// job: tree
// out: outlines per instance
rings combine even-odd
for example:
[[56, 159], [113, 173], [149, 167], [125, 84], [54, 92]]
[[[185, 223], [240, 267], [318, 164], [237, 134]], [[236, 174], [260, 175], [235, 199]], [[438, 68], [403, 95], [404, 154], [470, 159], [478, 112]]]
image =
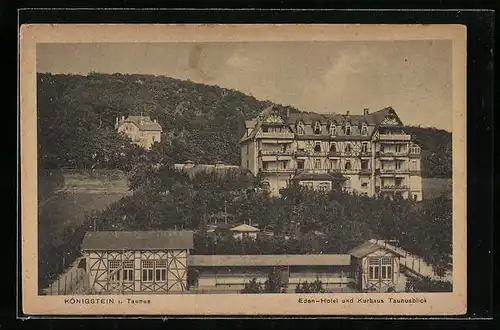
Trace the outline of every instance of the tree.
[[241, 291], [241, 293], [263, 293], [262, 284], [259, 282], [257, 282], [256, 278], [254, 278], [247, 283], [246, 282], [244, 287]]
[[284, 293], [286, 289], [286, 284], [284, 280], [280, 271], [275, 267], [273, 267], [269, 274], [267, 279], [264, 284], [264, 291], [267, 293]]
[[318, 277], [317, 276], [316, 280], [310, 283], [306, 281], [302, 283], [298, 283], [295, 290], [295, 293], [324, 293], [325, 291], [323, 287], [323, 283], [320, 281]]
[[452, 283], [448, 282], [449, 281], [436, 280], [426, 277], [420, 279], [413, 277], [408, 277], [406, 284], [406, 292], [452, 292]]

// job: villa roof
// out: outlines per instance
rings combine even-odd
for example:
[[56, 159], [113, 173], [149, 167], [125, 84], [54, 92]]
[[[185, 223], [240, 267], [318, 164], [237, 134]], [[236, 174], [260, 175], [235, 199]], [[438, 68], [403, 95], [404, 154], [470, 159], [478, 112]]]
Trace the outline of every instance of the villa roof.
[[83, 242], [81, 246], [82, 250], [153, 250], [176, 249], [193, 249], [193, 232], [186, 230], [173, 230], [171, 231], [103, 231], [87, 232], [84, 237]]
[[125, 119], [120, 121], [119, 124], [120, 125], [123, 123], [130, 122], [134, 123], [139, 129], [139, 130], [146, 131], [157, 131], [161, 132], [162, 130], [161, 126], [156, 122], [152, 121], [150, 117], [148, 116], [129, 116]]

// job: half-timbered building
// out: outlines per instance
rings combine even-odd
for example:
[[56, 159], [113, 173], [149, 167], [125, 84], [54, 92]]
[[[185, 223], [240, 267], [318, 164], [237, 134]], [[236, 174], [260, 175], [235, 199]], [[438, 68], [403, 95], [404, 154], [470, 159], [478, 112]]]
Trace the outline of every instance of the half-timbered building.
[[86, 260], [86, 269], [89, 282], [89, 293], [98, 294], [169, 293], [179, 293], [187, 290], [187, 261], [189, 250], [193, 248], [193, 231], [98, 231], [96, 232], [88, 232], [85, 236], [81, 247]]
[[349, 253], [352, 257], [353, 277], [355, 282], [355, 286], [359, 291], [368, 292], [385, 292], [396, 291], [399, 286], [400, 278], [403, 276], [400, 271], [400, 259], [401, 255], [392, 250], [386, 249], [382, 246], [368, 241], [352, 249]]

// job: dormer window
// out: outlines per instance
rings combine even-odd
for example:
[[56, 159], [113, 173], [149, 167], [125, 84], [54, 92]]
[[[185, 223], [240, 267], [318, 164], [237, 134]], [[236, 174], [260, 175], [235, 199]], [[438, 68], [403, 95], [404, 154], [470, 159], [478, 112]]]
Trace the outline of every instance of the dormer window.
[[321, 127], [320, 122], [317, 121], [314, 126], [314, 134], [318, 135], [321, 134]]
[[336, 127], [334, 123], [332, 123], [331, 125], [330, 123], [329, 131], [331, 136], [332, 136], [336, 135], [337, 131], [336, 133]]
[[368, 128], [366, 124], [367, 123], [362, 123], [361, 130], [361, 134], [364, 135], [368, 135]]
[[315, 144], [314, 151], [317, 152], [321, 152], [321, 142], [316, 142]]
[[306, 134], [305, 133], [304, 125], [302, 121], [298, 122], [297, 127], [297, 134], [302, 135]]
[[335, 152], [337, 151], [336, 144], [334, 143], [333, 142], [330, 146], [330, 152]]
[[351, 135], [351, 126], [349, 122], [346, 122], [345, 125], [345, 135]]

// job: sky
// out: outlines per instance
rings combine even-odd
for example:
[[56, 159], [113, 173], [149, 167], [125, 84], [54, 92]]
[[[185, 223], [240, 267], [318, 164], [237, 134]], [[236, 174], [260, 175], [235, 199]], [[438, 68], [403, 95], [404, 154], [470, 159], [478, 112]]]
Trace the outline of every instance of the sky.
[[37, 44], [37, 72], [43, 72], [87, 75], [88, 72], [161, 75], [239, 90], [260, 100], [266, 100], [285, 105], [291, 105], [301, 110], [322, 113], [341, 113], [362, 114], [364, 108], [375, 111], [391, 105], [405, 124], [434, 127], [451, 131], [452, 125], [452, 46], [450, 40], [414, 40], [402, 41], [251, 42], [197, 43], [184, 42], [156, 43], [123, 43]]

